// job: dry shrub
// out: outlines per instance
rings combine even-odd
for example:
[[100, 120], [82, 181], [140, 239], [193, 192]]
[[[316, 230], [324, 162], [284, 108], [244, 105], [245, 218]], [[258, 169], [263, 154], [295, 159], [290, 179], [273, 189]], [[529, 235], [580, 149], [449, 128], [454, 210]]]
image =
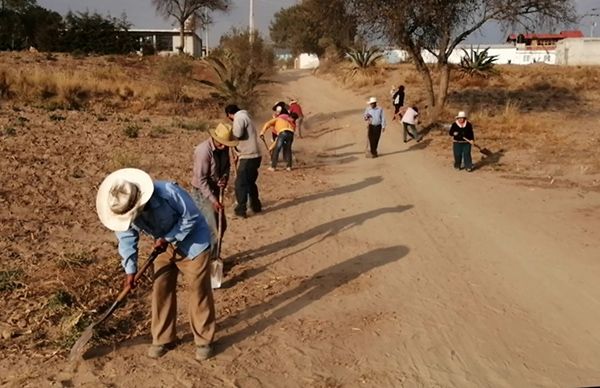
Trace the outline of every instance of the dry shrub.
[[165, 99], [180, 103], [185, 98], [184, 88], [190, 81], [192, 75], [193, 67], [192, 59], [187, 56], [179, 55], [165, 58], [161, 62], [158, 68], [158, 74], [159, 78], [163, 83], [165, 88], [162, 97]]
[[418, 72], [414, 71], [409, 71], [404, 77], [402, 84], [409, 86], [413, 86], [422, 84], [422, 79]]
[[489, 86], [491, 78], [487, 78], [478, 76], [461, 76], [453, 80], [453, 85], [462, 88], [484, 88]]
[[112, 170], [115, 170], [123, 168], [137, 168], [144, 169], [144, 166], [139, 156], [133, 153], [122, 151], [117, 151], [112, 155], [111, 166]]
[[372, 86], [384, 83], [385, 79], [382, 68], [377, 67], [364, 68], [366, 69], [358, 68], [354, 68], [346, 69], [343, 76], [343, 80], [346, 85], [352, 87], [356, 88], [360, 88], [368, 86]]
[[94, 90], [90, 90], [90, 85], [86, 85], [74, 77], [59, 77], [58, 82], [59, 98], [68, 108], [79, 109], [83, 105], [85, 101]]
[[0, 98], [6, 98], [10, 97], [11, 92], [11, 88], [13, 81], [10, 76], [7, 70], [5, 69], [0, 69]]

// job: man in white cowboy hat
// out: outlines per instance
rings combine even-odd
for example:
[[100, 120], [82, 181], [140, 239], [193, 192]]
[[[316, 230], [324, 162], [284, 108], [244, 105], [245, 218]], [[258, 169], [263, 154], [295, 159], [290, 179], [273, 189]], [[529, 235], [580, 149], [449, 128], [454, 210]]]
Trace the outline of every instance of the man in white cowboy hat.
[[385, 131], [386, 123], [383, 109], [377, 106], [377, 99], [371, 96], [367, 102], [368, 106], [364, 113], [364, 120], [368, 122], [368, 132], [369, 152], [367, 152], [367, 157], [375, 158], [379, 155], [377, 151], [381, 133]]
[[190, 292], [188, 308], [191, 328], [196, 346], [196, 360], [203, 360], [210, 357], [215, 328], [215, 310], [209, 271], [210, 233], [207, 223], [189, 194], [175, 183], [163, 181], [153, 181], [149, 175], [142, 170], [131, 168], [125, 168], [112, 173], [105, 178], [98, 191], [96, 202], [97, 212], [102, 223], [108, 228], [116, 232], [118, 240], [118, 249], [126, 275], [126, 283], [135, 288], [134, 280], [137, 269], [139, 232], [146, 233], [155, 239], [155, 248], [164, 251], [170, 243], [175, 247], [174, 255], [161, 255], [154, 261], [154, 272], [152, 302], [152, 321], [151, 325], [152, 343], [147, 356], [154, 358], [162, 357], [176, 341], [176, 319], [177, 315], [176, 290], [178, 273], [182, 272], [189, 284]]
[[449, 134], [453, 139], [454, 168], [458, 170], [464, 168], [467, 172], [471, 172], [473, 168], [471, 153], [471, 146], [474, 141], [474, 133], [472, 124], [468, 120], [466, 112], [460, 111], [457, 115], [454, 123], [450, 126]]
[[[239, 141], [234, 138], [231, 124], [219, 123], [216, 127], [209, 130], [211, 137], [199, 144], [195, 149], [193, 157], [192, 196], [211, 229], [213, 251], [216, 246], [217, 238], [223, 236], [217, 236], [218, 232], [218, 215], [223, 209], [223, 204], [219, 202], [219, 191], [227, 186], [230, 168], [229, 147], [234, 147], [238, 145]], [[220, 232], [224, 234], [226, 227], [226, 221], [223, 215], [223, 224]]]

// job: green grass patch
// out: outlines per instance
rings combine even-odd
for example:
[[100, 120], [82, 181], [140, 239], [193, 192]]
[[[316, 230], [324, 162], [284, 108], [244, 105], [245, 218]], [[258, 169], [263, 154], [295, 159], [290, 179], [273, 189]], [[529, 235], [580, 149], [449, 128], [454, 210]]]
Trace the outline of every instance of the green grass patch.
[[[58, 257], [57, 262], [57, 266], [62, 269], [69, 268], [79, 268], [87, 266], [93, 262], [92, 255], [90, 252], [81, 251], [77, 252], [66, 253]], [[79, 176], [73, 176], [78, 178]], [[83, 172], [80, 173], [83, 174]]]
[[127, 125], [123, 130], [123, 133], [129, 138], [137, 138], [139, 135], [140, 128], [138, 125], [134, 124], [129, 124], [131, 125]]
[[18, 269], [12, 270], [0, 271], [0, 292], [9, 291], [19, 288], [23, 286], [23, 284], [20, 280], [23, 278], [24, 274], [22, 270]]

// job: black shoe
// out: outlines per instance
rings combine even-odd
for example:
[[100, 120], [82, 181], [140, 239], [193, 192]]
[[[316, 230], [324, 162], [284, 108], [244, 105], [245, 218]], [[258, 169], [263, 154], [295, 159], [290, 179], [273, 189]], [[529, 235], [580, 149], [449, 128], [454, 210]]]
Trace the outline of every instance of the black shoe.
[[247, 218], [247, 214], [245, 212], [243, 213], [235, 211], [232, 217], [233, 219], [240, 218], [244, 219]]

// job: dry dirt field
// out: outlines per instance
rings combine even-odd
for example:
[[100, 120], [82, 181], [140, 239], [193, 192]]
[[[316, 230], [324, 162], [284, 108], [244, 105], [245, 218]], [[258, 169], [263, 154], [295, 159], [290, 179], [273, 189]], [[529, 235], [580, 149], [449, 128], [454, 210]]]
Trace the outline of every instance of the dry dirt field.
[[[165, 387], [229, 386], [234, 387], [522, 387], [594, 386], [600, 384], [596, 359], [600, 346], [597, 324], [600, 314], [598, 247], [600, 196], [597, 190], [598, 158], [595, 153], [600, 92], [577, 82], [584, 76], [598, 77], [599, 69], [572, 69], [573, 76], [540, 66], [546, 76], [524, 76], [524, 69], [503, 68], [505, 85], [466, 87], [452, 94], [448, 115], [460, 108], [471, 110], [479, 142], [499, 154], [471, 174], [451, 170], [448, 138], [433, 130], [421, 144], [402, 144], [399, 124], [393, 121], [382, 138], [380, 159], [364, 159], [365, 131], [361, 118], [366, 97], [374, 94], [384, 101], [392, 84], [406, 83], [409, 103], [420, 99], [414, 73], [401, 65], [374, 89], [343, 89], [339, 83], [303, 72], [283, 72], [266, 102], [294, 91], [308, 115], [306, 137], [295, 141], [296, 167], [291, 173], [261, 171], [260, 187], [265, 213], [232, 222], [223, 246], [228, 269], [225, 286], [215, 292], [218, 312], [217, 356], [202, 364], [195, 363], [184, 307], [180, 313], [181, 344], [158, 362], [145, 358], [149, 321], [149, 282], [144, 283], [98, 334], [83, 361], [74, 366], [65, 361], [66, 351], [81, 329], [116, 297], [122, 278], [113, 235], [100, 225], [93, 206], [97, 187], [107, 173], [124, 165], [145, 168], [154, 178], [175, 180], [189, 188], [192, 147], [206, 137], [207, 116], [197, 102], [166, 107], [149, 96], [145, 107], [144, 88], [132, 81], [133, 96], [106, 105], [97, 100], [81, 110], [62, 110], [14, 100], [0, 101], [1, 201], [0, 238], [0, 385], [14, 387]], [[532, 89], [530, 98], [514, 92], [537, 82], [547, 82], [548, 88]], [[269, 112], [257, 112], [256, 123], [261, 123]], [[574, 83], [566, 92], [558, 81]], [[491, 95], [499, 101], [484, 105]], [[148, 240], [140, 251], [149, 252]], [[545, 96], [538, 104], [529, 100]]]

